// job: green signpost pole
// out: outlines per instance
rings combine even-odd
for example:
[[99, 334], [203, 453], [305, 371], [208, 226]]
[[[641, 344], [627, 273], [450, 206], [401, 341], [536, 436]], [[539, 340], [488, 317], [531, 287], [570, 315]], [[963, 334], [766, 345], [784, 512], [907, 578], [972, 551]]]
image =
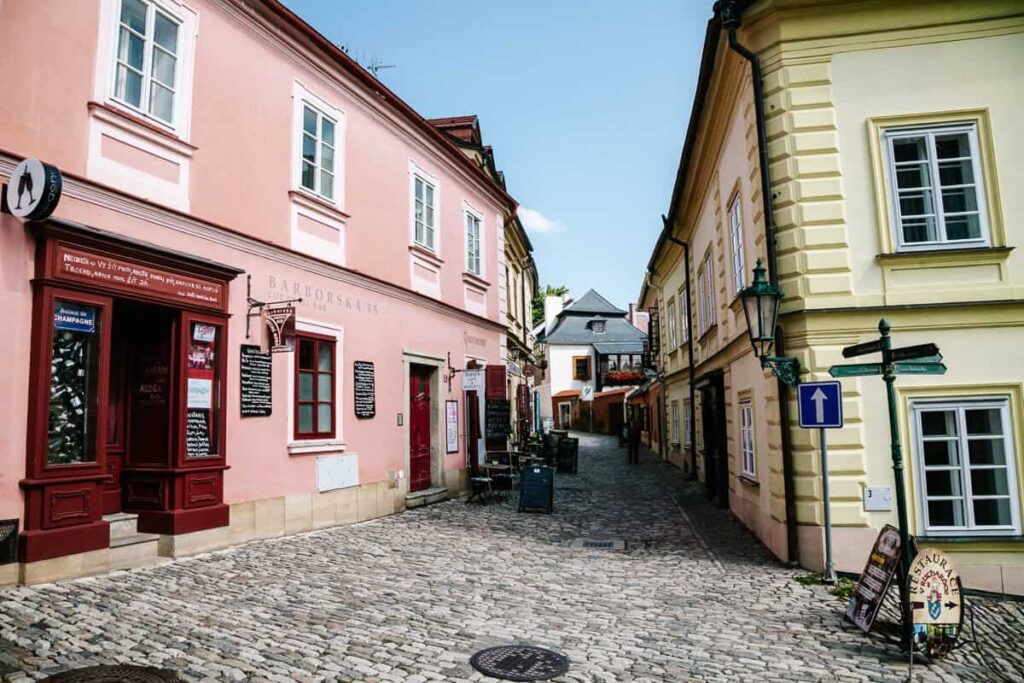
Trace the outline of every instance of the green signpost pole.
[[901, 557], [897, 573], [899, 586], [904, 640], [907, 647], [912, 647], [913, 626], [908, 591], [909, 568], [913, 559], [909, 533], [908, 513], [904, 477], [904, 468], [898, 424], [896, 398], [894, 384], [897, 375], [945, 374], [946, 370], [938, 347], [933, 343], [927, 343], [893, 349], [890, 335], [891, 325], [883, 318], [879, 323], [880, 339], [843, 348], [844, 359], [882, 352], [882, 363], [867, 363], [832, 366], [829, 371], [832, 377], [848, 377], [881, 375], [886, 385], [891, 444], [891, 451], [901, 547]]
[[908, 581], [911, 553], [907, 507], [904, 479], [904, 469], [897, 417], [897, 410], [894, 383], [896, 376], [891, 354], [890, 324], [883, 318], [880, 322], [878, 328], [881, 334], [881, 339], [883, 362], [883, 379], [886, 385], [891, 441], [891, 452], [901, 545], [901, 556], [900, 569], [898, 573], [901, 608], [903, 620], [903, 636], [908, 646], [912, 641], [912, 621], [909, 606]]
[[822, 582], [831, 585], [836, 583], [837, 579], [834, 567], [832, 542], [831, 509], [829, 487], [829, 475], [827, 450], [826, 429], [819, 429], [821, 448], [821, 459], [823, 488], [822, 492], [824, 503], [823, 507], [826, 557]]

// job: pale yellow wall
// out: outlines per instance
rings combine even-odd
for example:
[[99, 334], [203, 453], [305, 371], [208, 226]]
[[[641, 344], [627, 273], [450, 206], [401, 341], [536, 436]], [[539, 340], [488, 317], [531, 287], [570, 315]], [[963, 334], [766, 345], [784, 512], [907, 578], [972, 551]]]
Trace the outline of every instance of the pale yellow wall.
[[[943, 376], [901, 376], [897, 382], [912, 534], [921, 531], [914, 479], [914, 447], [908, 422], [907, 399], [925, 396], [1021, 395], [1024, 390], [1024, 305], [1004, 303], [1024, 300], [1024, 257], [1019, 250], [1024, 232], [1018, 217], [1024, 208], [1019, 188], [1024, 180], [1024, 134], [1021, 130], [1020, 92], [1024, 91], [1024, 24], [1020, 15], [984, 21], [986, 10], [1011, 8], [1006, 2], [979, 2], [970, 6], [951, 3], [901, 6], [898, 20], [894, 13], [842, 15], [835, 7], [829, 14], [781, 25], [778, 33], [799, 39], [769, 49], [769, 125], [781, 260], [788, 311], [806, 311], [784, 317], [789, 353], [798, 356], [810, 380], [828, 379], [829, 365], [855, 362], [841, 357], [841, 347], [877, 337], [877, 322], [883, 315], [892, 323], [895, 346], [931, 342], [938, 343], [949, 371]], [[885, 118], [910, 124], [938, 114], [949, 120], [977, 115], [989, 127], [991, 147], [980, 135], [993, 245], [1014, 247], [1013, 251], [877, 259], [888, 247], [882, 224], [890, 210], [880, 188], [881, 164], [873, 143]], [[846, 428], [829, 433], [831, 500], [839, 569], [858, 572], [878, 527], [897, 522], [896, 512], [864, 512], [863, 489], [867, 486], [894, 486], [884, 383], [876, 377], [843, 380]], [[822, 508], [818, 437], [815, 433], [793, 428], [793, 442], [801, 558], [805, 565], [820, 568]], [[985, 541], [952, 547], [968, 587], [1024, 593], [1024, 555], [1017, 546]], [[1024, 426], [1019, 405], [1012, 411], [1019, 489], [1024, 494], [1022, 448]], [[834, 29], [839, 25], [864, 29], [892, 28], [869, 36]], [[953, 302], [1001, 301], [995, 305], [942, 306]], [[967, 10], [977, 25], [955, 20]], [[813, 313], [827, 307], [863, 309]], [[929, 308], [906, 309], [915, 304], [929, 304]]]
[[[1024, 212], [1024, 197], [1017, 189], [1024, 185], [1024, 130], [1021, 107], [1024, 102], [1024, 34], [837, 54], [831, 69], [848, 229], [851, 237], [849, 252], [853, 275], [853, 289], [859, 305], [882, 303], [886, 288], [876, 255], [884, 251], [878, 236], [878, 209], [888, 212], [888, 205], [876, 197], [868, 120], [886, 116], [981, 110], [989, 111], [996, 177], [985, 177], [987, 184], [997, 184], [1000, 206], [988, 207], [991, 218], [1002, 214], [1008, 245], [1020, 247], [1024, 230], [1019, 218]], [[895, 292], [919, 301], [931, 300], [939, 290], [943, 301], [1018, 298], [1024, 296], [1024, 251], [1018, 248], [1005, 261], [1005, 277], [1010, 288], [997, 286], [996, 266], [961, 271], [946, 264], [937, 268], [925, 262], [912, 274], [903, 278], [921, 283], [915, 291]]]
[[[788, 0], [763, 0], [746, 13], [740, 38], [762, 54], [778, 256], [788, 354], [799, 358], [805, 381], [828, 379], [828, 366], [843, 363], [842, 347], [876, 337], [878, 320], [884, 314], [893, 326], [895, 345], [936, 342], [950, 371], [943, 377], [902, 377], [898, 380], [908, 481], [913, 481], [913, 449], [906, 418], [906, 399], [923, 393], [951, 396], [982, 393], [1021, 395], [1024, 390], [1024, 305], [1004, 305], [905, 309], [906, 305], [1024, 299], [1024, 254], [1020, 251], [1024, 145], [1020, 94], [1024, 89], [1024, 6], [1005, 0], [979, 0], [973, 3], [824, 2], [814, 6]], [[766, 376], [749, 353], [741, 310], [732, 307], [732, 267], [727, 218], [728, 200], [737, 186], [742, 197], [747, 270], [764, 250], [750, 84], [745, 65], [725, 49], [722, 38], [674, 228], [676, 237], [691, 242], [692, 302], [697, 309], [696, 276], [707, 249], [713, 249], [718, 324], [714, 332], [695, 342], [698, 375], [718, 367], [725, 371], [729, 450], [734, 475], [740, 472], [737, 402], [744, 391], [754, 396], [760, 488], [730, 481], [732, 510], [781, 557], [785, 551], [784, 502], [774, 378]], [[995, 243], [1015, 250], [877, 260], [886, 243], [880, 234], [878, 180], [871, 142], [886, 117], [945, 113], [972, 109], [991, 130], [991, 148], [985, 148], [989, 205]], [[859, 572], [878, 526], [896, 521], [896, 513], [868, 513], [863, 510], [863, 487], [892, 485], [886, 406], [881, 379], [843, 380], [846, 428], [829, 433], [830, 476], [839, 568]], [[817, 433], [796, 428], [797, 405], [790, 400], [801, 561], [819, 569], [823, 552], [821, 474]], [[1005, 544], [987, 543], [959, 552], [968, 586], [1024, 590], [1024, 553]], [[656, 265], [664, 318], [664, 296], [676, 296], [683, 273], [677, 247], [665, 246]], [[666, 405], [689, 398], [685, 373], [678, 372], [685, 353], [667, 358], [668, 381]], [[1024, 419], [1020, 405], [1013, 412], [1020, 486], [1024, 479]], [[910, 486], [912, 528], [918, 515]], [[865, 310], [886, 303], [897, 308]]]

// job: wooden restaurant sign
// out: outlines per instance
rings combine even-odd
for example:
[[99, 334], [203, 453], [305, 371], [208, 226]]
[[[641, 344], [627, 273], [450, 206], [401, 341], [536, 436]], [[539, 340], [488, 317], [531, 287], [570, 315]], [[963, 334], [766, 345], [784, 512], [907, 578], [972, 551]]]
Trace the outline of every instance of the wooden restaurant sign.
[[224, 283], [175, 272], [129, 258], [114, 257], [58, 242], [54, 254], [55, 259], [53, 273], [58, 278], [76, 282], [96, 285], [130, 294], [143, 296], [149, 299], [158, 299], [177, 304], [222, 309], [225, 303], [226, 287]]

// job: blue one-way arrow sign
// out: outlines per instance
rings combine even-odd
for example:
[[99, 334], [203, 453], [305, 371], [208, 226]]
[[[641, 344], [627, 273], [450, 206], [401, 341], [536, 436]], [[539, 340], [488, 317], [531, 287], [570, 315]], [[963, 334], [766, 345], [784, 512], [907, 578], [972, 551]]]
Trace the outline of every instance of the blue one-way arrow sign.
[[841, 383], [836, 381], [804, 383], [798, 386], [799, 425], [803, 428], [841, 428], [843, 424]]

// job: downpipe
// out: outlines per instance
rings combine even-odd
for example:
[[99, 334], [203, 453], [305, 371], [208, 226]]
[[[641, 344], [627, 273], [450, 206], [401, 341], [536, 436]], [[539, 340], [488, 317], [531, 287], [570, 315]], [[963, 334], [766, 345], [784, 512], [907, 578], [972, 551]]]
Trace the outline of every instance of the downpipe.
[[[693, 336], [694, 328], [692, 324], [691, 285], [690, 249], [689, 243], [679, 240], [672, 236], [672, 230], [667, 218], [664, 214], [662, 218], [666, 232], [666, 236], [669, 241], [682, 247], [684, 251], [684, 271], [686, 298], [688, 367], [689, 377], [688, 383], [690, 411], [690, 427], [696, 425], [696, 412], [695, 366], [693, 344]], [[697, 463], [697, 443], [694, 435], [691, 439], [690, 447], [691, 465], [690, 480], [698, 480]], [[683, 442], [690, 435], [683, 433]]]
[[[740, 24], [740, 12], [734, 0], [727, 0], [716, 5], [722, 26], [726, 29], [729, 47], [747, 61], [751, 67], [759, 159], [763, 219], [765, 224], [768, 276], [771, 284], [778, 287], [777, 258], [775, 239], [776, 233], [772, 203], [767, 132], [764, 108], [763, 79], [758, 56], [738, 41], [736, 31]], [[779, 399], [780, 425], [785, 502], [788, 564], [793, 567], [799, 565], [799, 556], [795, 498], [795, 477], [790, 429], [789, 387], [777, 377], [776, 382]], [[784, 335], [780, 324], [775, 331], [775, 355], [784, 355]]]

